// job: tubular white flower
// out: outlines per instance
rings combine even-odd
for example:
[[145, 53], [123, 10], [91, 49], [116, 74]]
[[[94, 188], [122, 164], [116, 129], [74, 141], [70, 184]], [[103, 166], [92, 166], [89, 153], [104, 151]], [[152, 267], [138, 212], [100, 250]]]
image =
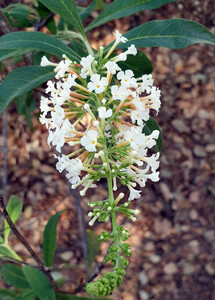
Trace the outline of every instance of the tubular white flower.
[[88, 83], [88, 85], [87, 86], [89, 91], [91, 91], [91, 93], [94, 89], [96, 94], [97, 93], [98, 94], [103, 92], [107, 86], [108, 84], [107, 78], [103, 77], [100, 80], [100, 75], [98, 74], [93, 74], [90, 79], [92, 80]]
[[106, 107], [99, 107], [98, 110], [99, 116], [101, 119], [105, 119], [111, 117], [112, 115], [112, 109], [108, 109], [107, 111]]
[[131, 200], [137, 199], [141, 197], [141, 191], [135, 190], [131, 185], [127, 185], [129, 189], [130, 193], [129, 196], [128, 201], [133, 201]]
[[151, 92], [151, 97], [153, 102], [152, 104], [152, 108], [156, 110], [158, 112], [161, 105], [160, 99], [161, 93], [159, 89], [160, 88], [152, 87]]
[[41, 112], [45, 113], [46, 116], [47, 112], [51, 111], [50, 110], [49, 102], [50, 102], [48, 99], [48, 98], [42, 96], [41, 98], [40, 107]]
[[63, 124], [63, 121], [65, 117], [64, 109], [60, 106], [56, 105], [54, 107], [54, 111], [51, 112], [52, 119], [55, 124], [59, 127]]
[[128, 46], [128, 50], [126, 52], [127, 55], [130, 54], [135, 56], [137, 53], [137, 49], [133, 43], [129, 48]]
[[81, 139], [81, 145], [84, 146], [87, 151], [92, 152], [96, 152], [96, 148], [98, 132], [95, 130], [89, 130]]
[[51, 66], [55, 66], [58, 64], [53, 63], [48, 60], [46, 56], [43, 56], [41, 60], [40, 66], [41, 65], [42, 67]]
[[83, 68], [81, 69], [80, 76], [85, 79], [86, 77], [87, 79], [87, 74], [88, 76], [91, 72], [92, 73], [91, 65], [94, 59], [95, 58], [91, 55], [86, 56], [88, 57], [83, 57], [80, 62], [80, 63]]
[[119, 86], [115, 85], [111, 87], [111, 95], [112, 93], [113, 100], [121, 100], [121, 101], [125, 100], [125, 99], [128, 95], [129, 94], [127, 89], [126, 88], [122, 86], [118, 87]]
[[55, 76], [56, 79], [61, 79], [59, 78], [64, 77], [64, 74], [69, 70], [69, 66], [71, 63], [71, 61], [69, 60], [64, 60], [66, 61], [62, 61], [56, 66], [57, 67], [53, 70], [58, 73]]
[[107, 72], [111, 74], [116, 74], [116, 71], [120, 71], [122, 69], [116, 64], [118, 63], [111, 61], [109, 61], [103, 66], [107, 68]]
[[65, 141], [64, 136], [63, 136], [61, 131], [60, 128], [56, 127], [55, 131], [54, 132], [49, 130], [49, 134], [48, 141], [49, 147], [51, 142], [53, 146], [56, 146], [56, 150], [61, 153], [61, 149], [63, 146]]
[[83, 165], [81, 160], [77, 158], [75, 159], [71, 159], [68, 163], [66, 167], [66, 171], [68, 172], [66, 175], [66, 176], [69, 180], [69, 181], [72, 185], [75, 184], [80, 181], [80, 173], [83, 169]]
[[119, 42], [125, 43], [127, 40], [127, 38], [123, 37], [121, 33], [117, 30], [116, 30], [114, 34], [116, 37], [116, 43], [121, 43]]
[[117, 79], [120, 80], [121, 80], [121, 85], [127, 88], [132, 88], [130, 87], [136, 88], [137, 86], [136, 79], [132, 76], [134, 76], [134, 74], [132, 70], [126, 70], [125, 72], [121, 71], [117, 73]]
[[147, 75], [142, 75], [142, 79], [141, 90], [141, 92], [147, 91], [145, 92], [149, 94], [151, 91], [153, 85], [153, 81], [152, 76], [151, 74]]
[[154, 153], [151, 157], [144, 157], [144, 159], [143, 159], [153, 170], [157, 170], [159, 166], [160, 162], [158, 160], [160, 156], [160, 154], [158, 151], [155, 155]]

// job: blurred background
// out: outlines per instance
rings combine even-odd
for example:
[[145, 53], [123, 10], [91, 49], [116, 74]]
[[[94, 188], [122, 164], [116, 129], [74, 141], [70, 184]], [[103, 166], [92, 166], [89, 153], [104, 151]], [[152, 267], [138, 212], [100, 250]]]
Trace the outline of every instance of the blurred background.
[[[135, 223], [123, 219], [119, 216], [118, 222], [124, 222], [124, 226], [130, 231], [133, 255], [131, 256], [123, 286], [115, 291], [111, 297], [115, 300], [146, 300], [150, 299], [169, 300], [215, 300], [215, 122], [215, 50], [213, 46], [200, 44], [179, 50], [172, 50], [164, 48], [147, 48], [142, 50], [152, 62], [154, 69], [152, 74], [156, 85], [162, 90], [162, 107], [156, 119], [162, 130], [164, 146], [161, 154], [160, 181], [156, 183], [147, 182], [141, 197], [133, 205], [141, 210]], [[80, 197], [78, 192], [71, 192], [66, 178], [55, 169], [54, 149], [50, 149], [47, 144], [48, 131], [38, 123], [39, 103], [42, 88], [32, 91], [32, 124], [22, 115], [18, 114], [15, 102], [11, 103], [0, 120], [1, 130], [0, 142], [1, 180], [2, 193], [8, 198], [14, 194], [23, 201], [24, 209], [18, 227], [37, 253], [41, 253], [42, 234], [48, 219], [58, 210], [64, 209], [58, 228], [58, 245], [55, 264], [68, 263], [68, 268], [63, 271], [66, 281], [64, 290], [72, 291], [82, 284], [86, 276], [86, 239], [89, 219], [87, 215], [89, 199], [98, 200], [107, 198], [107, 187], [105, 181], [100, 183], [97, 188], [92, 190], [84, 197]], [[148, 21], [158, 19], [183, 18], [199, 22], [215, 33], [215, 2], [211, 0], [199, 0], [191, 1], [181, 0], [151, 11], [146, 11], [135, 15], [111, 22], [91, 31], [88, 36], [93, 48], [106, 45], [113, 40], [113, 33], [116, 29], [123, 33]], [[27, 262], [31, 261], [20, 242], [11, 234], [10, 241], [16, 251], [21, 255], [25, 254]], [[2, 80], [11, 69], [26, 63], [7, 61], [1, 73]], [[97, 264], [102, 262], [108, 246], [103, 244], [96, 259]], [[104, 228], [104, 224], [95, 224], [93, 230], [99, 234]], [[85, 22], [90, 23], [99, 12], [93, 12]], [[4, 7], [16, 1], [0, 1], [0, 5]], [[75, 1], [84, 6], [88, 1]], [[4, 28], [0, 26], [0, 35], [4, 34]], [[18, 1], [22, 3], [31, 3], [31, 1]], [[106, 224], [106, 229], [110, 228], [110, 224]]]

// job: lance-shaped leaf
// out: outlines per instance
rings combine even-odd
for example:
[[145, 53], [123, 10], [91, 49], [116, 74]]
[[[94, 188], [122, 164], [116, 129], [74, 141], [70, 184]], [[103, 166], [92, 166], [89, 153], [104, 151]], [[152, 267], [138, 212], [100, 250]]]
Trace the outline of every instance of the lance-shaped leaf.
[[22, 261], [20, 260], [22, 260], [14, 250], [10, 247], [8, 243], [2, 243], [4, 244], [0, 244], [0, 256], [1, 254], [6, 261], [7, 259], [7, 257], [12, 258], [18, 260]]
[[84, 30], [80, 17], [78, 13], [77, 7], [74, 1], [75, 0], [40, 0], [40, 2], [52, 11], [57, 14], [64, 18], [65, 20], [77, 28], [82, 35], [85, 36]]
[[63, 211], [60, 211], [50, 218], [45, 228], [43, 236], [43, 253], [45, 264], [46, 266], [50, 266], [53, 264], [55, 253], [56, 248], [56, 244], [57, 226], [59, 218], [62, 212]]
[[[201, 43], [211, 44], [215, 45], [215, 35], [209, 31], [206, 27], [196, 22], [188, 20], [182, 19], [169, 19], [171, 20], [157, 21], [151, 21], [137, 27], [128, 32], [124, 36], [129, 40], [125, 43], [122, 43], [117, 46], [117, 48], [125, 48], [133, 44], [137, 47], [157, 47], [159, 46], [174, 49], [178, 49], [187, 47], [194, 44]], [[106, 47], [107, 51], [111, 46], [111, 44]]]
[[153, 148], [154, 151], [156, 152], [160, 152], [162, 149], [163, 144], [162, 139], [162, 133], [160, 129], [160, 128], [155, 120], [151, 116], [148, 121], [142, 121], [144, 122], [144, 126], [142, 132], [146, 134], [144, 135], [149, 135], [155, 130], [159, 130], [159, 134], [160, 133], [157, 140], [156, 139], [156, 144]]
[[24, 274], [21, 268], [13, 264], [8, 263], [3, 265], [1, 270], [1, 274], [4, 280], [9, 284], [13, 286], [23, 288], [23, 289], [30, 288], [30, 286], [27, 280], [26, 279]]
[[25, 276], [31, 287], [33, 291], [40, 300], [56, 300], [55, 292], [48, 279], [43, 273], [35, 268], [26, 265], [24, 266], [23, 267], [23, 271]]
[[65, 54], [72, 60], [80, 61], [80, 56], [68, 47], [65, 44], [54, 37], [48, 35], [40, 32], [15, 32], [13, 33], [9, 33], [1, 37], [0, 38], [0, 50], [11, 49], [24, 49], [29, 48], [27, 49], [37, 50], [52, 54], [62, 58], [62, 54]]
[[104, 9], [99, 15], [86, 29], [86, 31], [87, 31], [100, 25], [115, 19], [117, 19], [128, 16], [141, 11], [153, 9], [157, 8], [163, 5], [171, 2], [175, 2], [177, 0], [123, 0], [125, 1], [119, 0], [115, 0], [114, 2], [108, 5], [106, 5]]
[[9, 58], [22, 55], [27, 53], [33, 50], [29, 49], [21, 49], [15, 50], [17, 49], [13, 49], [11, 50], [7, 49], [5, 50], [0, 50], [0, 61], [2, 61]]
[[[7, 206], [6, 209], [13, 223], [15, 223], [19, 217], [23, 206], [21, 201], [15, 196], [11, 196], [10, 198]], [[6, 220], [4, 220], [4, 237], [6, 241], [8, 240], [8, 236], [9, 236], [11, 229]]]
[[24, 66], [26, 67], [21, 67], [16, 69], [9, 73], [3, 82], [0, 86], [0, 114], [14, 98], [29, 91], [30, 90], [38, 86], [44, 82], [54, 77], [55, 74], [52, 67], [29, 66]]

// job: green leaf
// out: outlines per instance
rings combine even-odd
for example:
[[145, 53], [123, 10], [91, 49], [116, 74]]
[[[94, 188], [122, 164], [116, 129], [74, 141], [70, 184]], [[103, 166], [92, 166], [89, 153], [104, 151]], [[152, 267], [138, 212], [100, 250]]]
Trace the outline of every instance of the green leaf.
[[54, 37], [48, 35], [40, 32], [15, 32], [13, 33], [9, 33], [1, 37], [0, 38], [0, 50], [11, 49], [25, 49], [27, 48], [33, 50], [37, 50], [52, 54], [62, 58], [62, 54], [65, 54], [72, 60], [80, 61], [80, 56], [68, 47], [65, 44]]
[[80, 296], [70, 295], [65, 294], [61, 293], [57, 293], [56, 296], [57, 296], [57, 300], [85, 300], [89, 299], [94, 300], [112, 300], [109, 298], [91, 298], [93, 297], [88, 298]]
[[31, 51], [31, 49], [21, 49], [15, 50], [17, 49], [13, 50], [7, 49], [5, 50], [0, 50], [0, 61], [2, 61], [11, 57], [19, 56], [27, 53]]
[[[215, 35], [211, 33], [208, 29], [200, 24], [193, 21], [180, 19], [170, 19], [172, 20], [158, 21], [151, 21], [139, 26], [132, 30], [128, 32], [123, 36], [129, 40], [125, 43], [122, 43], [116, 47], [119, 48], [124, 48], [129, 46], [133, 44], [137, 47], [155, 47], [159, 46], [174, 49], [178, 49], [187, 47], [193, 44], [202, 43], [212, 44], [215, 45]], [[109, 48], [110, 44], [106, 47]]]
[[9, 5], [5, 8], [2, 9], [2, 11], [6, 17], [11, 26], [19, 28], [32, 27], [32, 24], [38, 19], [38, 15], [36, 11], [32, 8], [29, 6], [22, 4], [13, 4]]
[[155, 130], [159, 130], [160, 133], [157, 140], [156, 139], [156, 144], [153, 148], [154, 151], [156, 152], [160, 152], [162, 149], [163, 144], [162, 139], [162, 133], [160, 129], [160, 128], [155, 120], [151, 116], [148, 121], [143, 121], [145, 125], [142, 132], [146, 134], [144, 135], [149, 135]]
[[38, 86], [44, 82], [54, 77], [55, 74], [52, 67], [29, 66], [21, 67], [16, 69], [9, 73], [3, 82], [0, 86], [0, 114], [14, 98], [27, 92], [32, 89]]
[[80, 17], [82, 21], [88, 17], [93, 10], [95, 6], [95, 0], [93, 0], [91, 4], [85, 8], [81, 7], [78, 7]]
[[163, 5], [171, 2], [175, 2], [177, 0], [123, 0], [125, 1], [119, 0], [115, 0], [114, 2], [108, 5], [106, 5], [104, 9], [99, 15], [86, 29], [86, 31], [87, 31], [100, 25], [115, 19], [117, 19], [128, 16], [141, 11], [158, 8], [159, 7]]
[[2, 244], [0, 244], [0, 255], [2, 255], [6, 257], [11, 258], [18, 260], [22, 261], [20, 260], [22, 260], [14, 250], [6, 243]]
[[92, 268], [92, 265], [96, 256], [97, 256], [100, 246], [100, 242], [98, 241], [98, 237], [92, 230], [88, 230], [87, 233], [87, 261], [89, 270], [93, 269]]
[[18, 287], [25, 289], [30, 287], [28, 282], [27, 281], [21, 268], [13, 264], [8, 263], [3, 265], [1, 269], [1, 274], [4, 280], [9, 284], [13, 286]]
[[45, 228], [43, 235], [43, 254], [46, 267], [47, 266], [51, 266], [53, 263], [55, 254], [56, 246], [56, 240], [57, 230], [56, 230], [59, 218], [62, 212], [63, 211], [60, 211], [58, 212], [50, 218]]
[[7, 289], [8, 290], [4, 289], [0, 289], [0, 299], [3, 300], [14, 300], [14, 298], [15, 294], [11, 291]]
[[40, 0], [41, 3], [47, 7], [52, 11], [57, 14], [58, 14], [62, 17], [68, 22], [77, 28], [82, 35], [85, 36], [84, 29], [80, 18], [78, 12], [77, 7], [74, 0]]
[[[13, 223], [15, 223], [19, 217], [23, 207], [22, 203], [15, 195], [11, 196], [7, 205], [6, 209]], [[7, 242], [8, 238], [8, 237], [11, 231], [11, 229], [6, 220], [4, 220], [4, 237]]]
[[35, 268], [26, 265], [24, 266], [23, 267], [23, 271], [25, 276], [31, 287], [33, 291], [40, 300], [56, 300], [55, 292], [48, 279], [43, 273]]
[[119, 67], [124, 71], [131, 68], [134, 73], [135, 77], [139, 77], [143, 75], [144, 74], [148, 74], [152, 73], [153, 69], [152, 63], [151, 62], [147, 57], [145, 54], [138, 50], [136, 56], [130, 55], [128, 55], [127, 60], [118, 62]]
[[30, 300], [35, 299], [35, 294], [34, 292], [30, 290], [31, 291], [26, 291], [23, 293], [19, 295], [18, 295], [14, 298], [12, 299], [17, 300]]

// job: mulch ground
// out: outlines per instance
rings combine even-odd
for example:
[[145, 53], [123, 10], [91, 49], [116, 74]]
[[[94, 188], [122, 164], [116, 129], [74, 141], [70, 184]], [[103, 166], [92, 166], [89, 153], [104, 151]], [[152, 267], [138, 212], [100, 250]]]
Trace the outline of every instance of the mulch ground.
[[[215, 300], [215, 130], [215, 53], [213, 45], [193, 45], [183, 50], [173, 50], [161, 48], [144, 49], [144, 53], [151, 59], [154, 67], [153, 76], [156, 84], [162, 90], [162, 107], [156, 119], [162, 129], [164, 144], [161, 156], [160, 179], [158, 183], [148, 182], [139, 200], [134, 203], [141, 211], [135, 223], [125, 220], [125, 226], [131, 233], [130, 243], [133, 251], [127, 271], [123, 286], [113, 293], [112, 298], [116, 300], [146, 300], [150, 299], [169, 300]], [[7, 110], [7, 143], [8, 147], [7, 182], [6, 189], [8, 198], [13, 193], [23, 201], [24, 210], [18, 224], [20, 229], [37, 253], [41, 254], [42, 232], [47, 221], [57, 210], [64, 209], [58, 228], [58, 248], [56, 258], [56, 264], [68, 262], [68, 268], [63, 272], [66, 279], [64, 290], [72, 290], [82, 283], [86, 275], [83, 241], [84, 232], [80, 225], [77, 211], [81, 209], [73, 197], [78, 197], [83, 213], [83, 225], [87, 230], [89, 219], [87, 215], [89, 199], [103, 199], [107, 196], [106, 183], [102, 182], [96, 189], [88, 193], [86, 197], [70, 194], [67, 179], [55, 169], [54, 149], [50, 149], [47, 144], [47, 132], [38, 122], [36, 117], [37, 109], [33, 118], [34, 132], [27, 126], [23, 116], [18, 115], [13, 102]], [[172, 3], [153, 11], [140, 13], [130, 17], [108, 23], [93, 31], [89, 37], [94, 48], [110, 43], [114, 29], [124, 32], [151, 19], [186, 18], [200, 22], [215, 33], [215, 1], [183, 1]], [[28, 263], [33, 261], [20, 243], [12, 234], [10, 240], [16, 251], [21, 255], [25, 254]], [[96, 262], [102, 262], [106, 249], [106, 245], [102, 245]], [[94, 231], [98, 233], [103, 229], [103, 224], [95, 224]], [[3, 151], [3, 136], [0, 136], [0, 146]], [[38, 93], [35, 93], [37, 103], [39, 103]], [[123, 220], [119, 216], [119, 222]]]

